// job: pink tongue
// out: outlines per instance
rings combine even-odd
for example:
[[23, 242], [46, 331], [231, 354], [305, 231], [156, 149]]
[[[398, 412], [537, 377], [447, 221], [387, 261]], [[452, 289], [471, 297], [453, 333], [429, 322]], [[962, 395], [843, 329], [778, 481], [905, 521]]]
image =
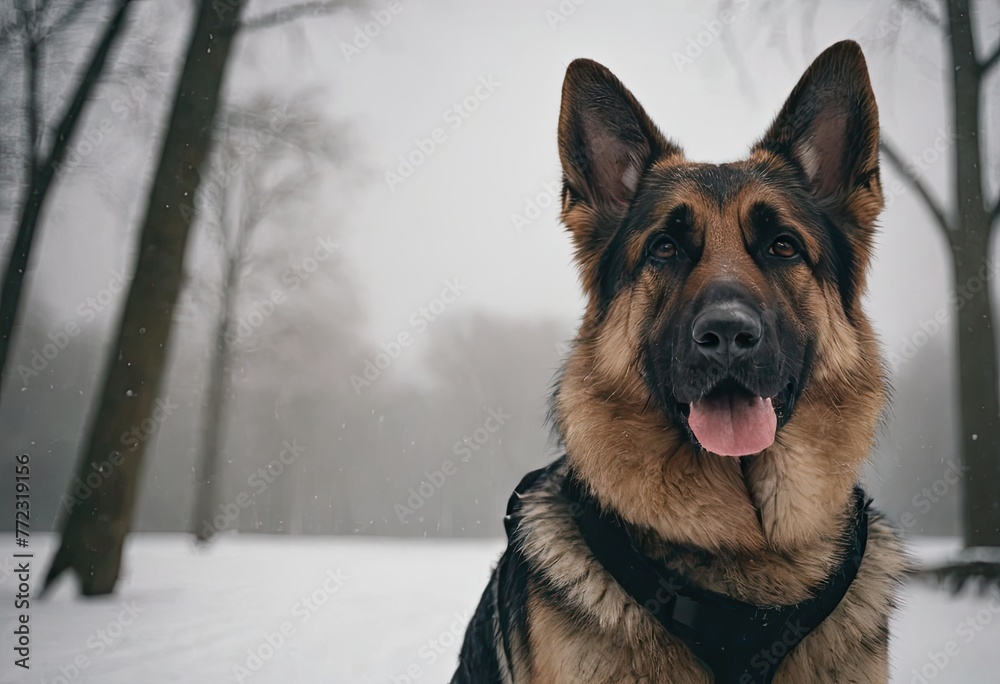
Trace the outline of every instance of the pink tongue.
[[692, 432], [705, 449], [716, 454], [726, 456], [742, 456], [756, 454], [772, 445], [775, 437], [777, 418], [770, 399], [764, 399], [742, 394], [727, 393], [717, 397], [702, 399], [691, 404], [689, 422]]

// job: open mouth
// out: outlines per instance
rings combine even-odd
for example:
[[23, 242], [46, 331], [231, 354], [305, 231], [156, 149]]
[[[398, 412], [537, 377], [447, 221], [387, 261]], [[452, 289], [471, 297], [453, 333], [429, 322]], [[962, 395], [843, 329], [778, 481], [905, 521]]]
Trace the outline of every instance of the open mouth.
[[703, 396], [687, 405], [681, 405], [681, 411], [694, 438], [704, 449], [717, 455], [739, 457], [757, 454], [773, 444], [783, 403], [781, 395], [791, 391], [787, 388], [777, 397], [764, 397], [758, 396], [735, 381], [727, 380], [718, 384]]

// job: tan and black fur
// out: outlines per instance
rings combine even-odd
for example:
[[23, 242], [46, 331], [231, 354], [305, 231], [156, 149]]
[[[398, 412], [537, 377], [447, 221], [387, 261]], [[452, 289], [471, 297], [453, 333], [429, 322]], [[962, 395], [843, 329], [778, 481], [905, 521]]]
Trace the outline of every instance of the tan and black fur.
[[[878, 162], [878, 114], [863, 55], [855, 42], [841, 42], [826, 50], [805, 73], [769, 130], [742, 161], [718, 165], [693, 163], [656, 128], [633, 96], [605, 67], [580, 59], [567, 68], [559, 126], [559, 148], [564, 170], [563, 219], [573, 238], [588, 306], [574, 347], [558, 379], [551, 411], [566, 461], [522, 499], [522, 521], [500, 562], [467, 633], [454, 682], [668, 682], [680, 684], [712, 681], [690, 652], [626, 594], [590, 553], [561, 493], [561, 479], [572, 475], [644, 540], [643, 551], [705, 587], [760, 606], [792, 604], [807, 599], [837, 565], [859, 470], [871, 451], [888, 392], [876, 338], [861, 305], [882, 196]], [[889, 619], [907, 564], [900, 542], [883, 517], [872, 511], [866, 554], [850, 590], [834, 612], [783, 661], [774, 681], [782, 683], [888, 682]], [[755, 456], [734, 459], [705, 452], [686, 426], [686, 406], [720, 382], [733, 382], [775, 402], [779, 422], [774, 445]], [[759, 315], [765, 330], [753, 358], [724, 372], [710, 366], [689, 339], [692, 316], [720, 297], [738, 297]]]

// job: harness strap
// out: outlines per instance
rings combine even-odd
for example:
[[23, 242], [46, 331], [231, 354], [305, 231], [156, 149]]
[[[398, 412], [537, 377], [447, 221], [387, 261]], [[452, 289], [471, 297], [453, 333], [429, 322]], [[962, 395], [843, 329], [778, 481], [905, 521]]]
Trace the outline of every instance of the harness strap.
[[544, 467], [527, 473], [515, 488], [510, 496], [503, 521], [509, 545], [513, 539], [513, 535], [521, 518], [521, 497], [531, 490], [539, 480], [550, 474], [565, 462], [567, 457], [563, 456]]
[[707, 670], [712, 673], [717, 684], [770, 684], [780, 663], [801, 641], [831, 614], [846, 594], [856, 575], [866, 548], [868, 520], [866, 496], [859, 487], [854, 490], [855, 511], [841, 564], [811, 598], [799, 603], [785, 606], [759, 606], [698, 587], [681, 574], [643, 555], [636, 547], [629, 532], [618, 518], [604, 513], [593, 498], [571, 476], [566, 478], [565, 491], [570, 501], [577, 504], [577, 521], [583, 537], [594, 556], [636, 602], [643, 607], [672, 634], [684, 642]]
[[[583, 538], [595, 558], [628, 594], [674, 636], [683, 641], [718, 684], [770, 684], [778, 667], [787, 655], [834, 611], [846, 594], [856, 576], [866, 549], [869, 501], [860, 486], [855, 488], [853, 523], [845, 534], [844, 559], [811, 599], [787, 606], [757, 606], [697, 586], [681, 574], [643, 555], [637, 548], [628, 530], [617, 516], [606, 514], [594, 498], [569, 474], [565, 479], [563, 492], [569, 501]], [[509, 499], [504, 523], [510, 545], [521, 518], [521, 497], [565, 462], [565, 456], [546, 467], [526, 474]]]

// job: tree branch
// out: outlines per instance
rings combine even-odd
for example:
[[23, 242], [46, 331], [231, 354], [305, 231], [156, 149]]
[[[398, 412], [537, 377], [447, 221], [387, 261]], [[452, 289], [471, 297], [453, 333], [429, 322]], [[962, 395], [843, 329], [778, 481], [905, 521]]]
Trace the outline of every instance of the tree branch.
[[893, 145], [883, 138], [880, 144], [880, 149], [888, 161], [913, 188], [921, 198], [933, 216], [938, 226], [950, 242], [953, 236], [953, 229], [945, 212], [938, 201], [934, 198], [929, 189], [915, 173], [907, 166], [902, 157], [896, 150]]
[[39, 134], [39, 121], [44, 118], [38, 95], [39, 87], [39, 45], [33, 35], [27, 35], [25, 39], [25, 57], [27, 73], [25, 78], [26, 92], [25, 114], [27, 127], [27, 149], [26, 178], [28, 183], [32, 182], [38, 172], [39, 164], [39, 152], [41, 141]]
[[921, 0], [904, 0], [904, 4], [914, 8], [916, 12], [928, 22], [936, 26], [941, 27], [943, 24], [942, 18], [938, 16]]
[[35, 232], [46, 196], [55, 179], [81, 117], [83, 109], [104, 71], [108, 55], [124, 22], [127, 10], [132, 0], [118, 0], [118, 4], [101, 37], [68, 105], [54, 133], [48, 153], [36, 165], [36, 173], [29, 179], [14, 242], [8, 257], [3, 275], [2, 295], [0, 299], [0, 386], [4, 379], [4, 371], [10, 347], [11, 337], [17, 318], [24, 275], [28, 265]]
[[62, 15], [55, 18], [50, 21], [45, 22], [46, 25], [41, 29], [43, 33], [41, 37], [47, 37], [51, 34], [59, 31], [73, 21], [84, 7], [89, 4], [88, 0], [77, 0], [65, 10]]
[[286, 7], [239, 22], [236, 26], [237, 30], [254, 30], [264, 28], [268, 28], [290, 22], [304, 16], [317, 16], [329, 14], [345, 6], [344, 0], [316, 0], [304, 2]]

